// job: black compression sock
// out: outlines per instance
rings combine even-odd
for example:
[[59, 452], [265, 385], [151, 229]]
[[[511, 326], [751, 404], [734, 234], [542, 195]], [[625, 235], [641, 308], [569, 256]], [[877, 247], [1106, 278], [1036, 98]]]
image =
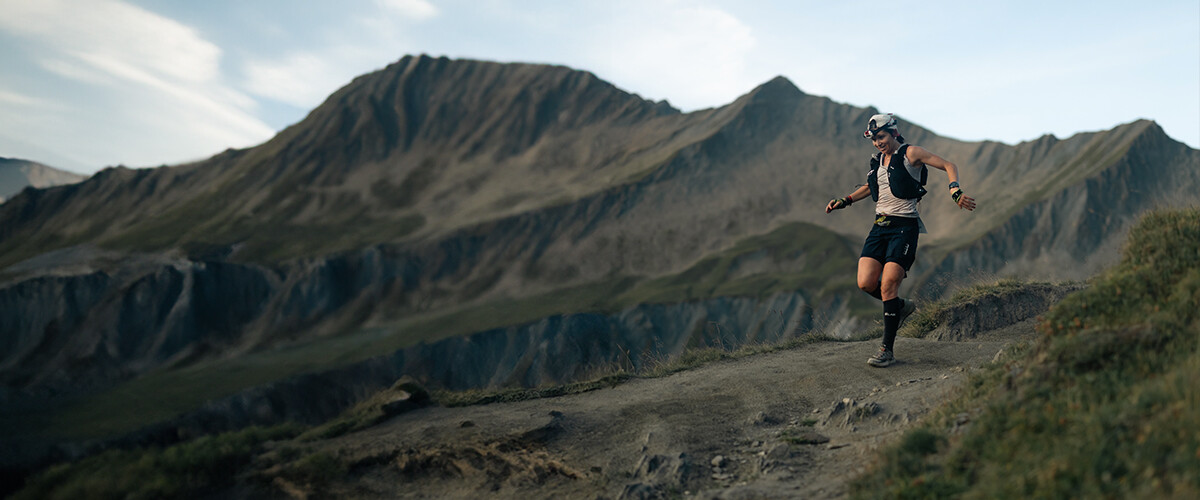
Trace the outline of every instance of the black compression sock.
[[892, 351], [900, 320], [899, 315], [903, 307], [903, 301], [898, 297], [883, 302], [884, 310], [884, 331], [883, 346]]

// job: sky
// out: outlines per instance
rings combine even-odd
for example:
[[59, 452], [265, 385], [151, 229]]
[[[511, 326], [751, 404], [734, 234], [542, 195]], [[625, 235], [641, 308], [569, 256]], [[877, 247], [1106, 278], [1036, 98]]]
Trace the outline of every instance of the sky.
[[84, 174], [115, 165], [146, 167], [203, 159], [226, 149], [254, 146], [302, 119], [328, 95], [354, 78], [412, 54], [497, 61], [559, 64], [591, 72], [625, 90], [688, 111], [724, 105], [780, 74], [806, 92], [856, 106], [875, 106], [943, 135], [964, 140], [993, 140], [1014, 144], [1050, 133], [1062, 138], [1081, 132], [1104, 130], [1142, 118], [1155, 120], [1174, 139], [1200, 148], [1200, 1], [944, 1], [566, 0], [347, 0], [339, 1], [259, 0], [0, 0], [0, 156], [27, 159]]

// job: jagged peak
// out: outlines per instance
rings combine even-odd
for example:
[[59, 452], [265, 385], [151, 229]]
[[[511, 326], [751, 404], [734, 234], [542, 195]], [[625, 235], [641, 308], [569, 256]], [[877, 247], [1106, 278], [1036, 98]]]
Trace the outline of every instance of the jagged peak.
[[630, 97], [635, 97], [652, 106], [673, 108], [665, 101], [656, 101], [643, 98], [636, 94], [619, 88], [589, 71], [577, 69], [563, 65], [529, 62], [502, 62], [468, 58], [455, 59], [444, 56], [435, 57], [425, 54], [407, 55], [377, 73], [397, 73], [404, 76], [410, 76], [425, 72], [430, 72], [455, 68], [462, 70], [457, 72], [447, 72], [443, 78], [453, 78], [474, 75], [479, 68], [491, 68], [511, 74], [523, 72], [543, 78], [570, 79], [574, 84], [576, 91], [591, 88], [602, 88], [615, 91]]
[[[362, 87], [383, 80], [393, 80], [403, 87], [419, 87], [457, 86], [461, 88], [474, 88], [491, 91], [506, 85], [517, 85], [525, 88], [526, 93], [535, 92], [539, 89], [545, 91], [590, 94], [603, 98], [625, 99], [663, 114], [681, 113], [666, 101], [654, 101], [620, 88], [590, 72], [561, 65], [524, 62], [504, 62], [470, 59], [454, 59], [444, 56], [436, 57], [424, 54], [406, 56], [378, 71], [363, 75], [355, 79]], [[362, 96], [362, 93], [348, 85], [338, 92]], [[491, 81], [481, 83], [477, 79], [489, 77]]]
[[[279, 140], [288, 147], [308, 155], [322, 155], [326, 164], [330, 154], [344, 156], [347, 167], [367, 159], [377, 161], [396, 153], [423, 149], [467, 155], [480, 154], [510, 156], [525, 150], [546, 136], [599, 123], [634, 123], [654, 117], [681, 113], [664, 101], [649, 100], [619, 88], [592, 73], [560, 65], [457, 59], [422, 54], [405, 56], [386, 67], [359, 77], [336, 92]], [[291, 168], [281, 163], [274, 168], [281, 172]]]
[[780, 75], [775, 77], [760, 85], [747, 94], [747, 97], [753, 100], [770, 100], [793, 99], [807, 95], [797, 87], [797, 86], [784, 76]]
[[1158, 128], [1161, 132], [1161, 128], [1152, 120], [1141, 118], [1129, 122], [1120, 124], [1109, 130], [1112, 131], [1132, 131], [1140, 133], [1143, 132], [1149, 128]]
[[[1156, 122], [1146, 119], [1138, 119], [1129, 122], [1123, 123], [1107, 129], [1078, 132], [1063, 140], [1069, 141], [1077, 139], [1102, 140], [1110, 142], [1125, 143], [1146, 137], [1157, 138], [1168, 138], [1163, 130]], [[1047, 134], [1056, 139], [1053, 135]]]
[[1160, 148], [1164, 145], [1167, 144], [1190, 151], [1192, 155], [1200, 152], [1199, 150], [1170, 136], [1156, 121], [1149, 119], [1139, 119], [1132, 122], [1125, 124], [1114, 129], [1115, 131], [1123, 127], [1130, 132], [1128, 133], [1135, 146], [1139, 144], [1153, 148]]
[[1122, 123], [1106, 129], [1076, 132], [1064, 138], [1049, 132], [1044, 133], [1036, 138], [1019, 142], [1013, 145], [1018, 147], [1029, 144], [1040, 146], [1090, 137], [1099, 137], [1111, 140], [1123, 137], [1133, 138], [1145, 135], [1169, 137], [1156, 121], [1149, 119], [1137, 119], [1130, 122]]
[[1154, 137], [1162, 137], [1172, 139], [1156, 120], [1150, 119], [1140, 118], [1123, 126], [1134, 128], [1139, 135], [1146, 135]]

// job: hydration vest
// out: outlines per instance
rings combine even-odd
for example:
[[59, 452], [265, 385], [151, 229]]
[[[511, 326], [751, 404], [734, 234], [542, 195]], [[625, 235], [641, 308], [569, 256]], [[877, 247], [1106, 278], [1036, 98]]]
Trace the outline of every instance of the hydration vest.
[[[893, 196], [903, 199], [915, 199], [920, 200], [928, 191], [922, 186], [926, 185], [928, 172], [926, 167], [923, 163], [920, 168], [920, 179], [915, 179], [904, 166], [906, 151], [909, 145], [903, 144], [892, 156], [888, 168], [889, 185]], [[870, 164], [871, 168], [868, 174], [868, 183], [873, 201], [878, 201], [879, 195], [878, 176], [877, 172], [880, 167], [883, 153], [878, 153], [872, 156]]]

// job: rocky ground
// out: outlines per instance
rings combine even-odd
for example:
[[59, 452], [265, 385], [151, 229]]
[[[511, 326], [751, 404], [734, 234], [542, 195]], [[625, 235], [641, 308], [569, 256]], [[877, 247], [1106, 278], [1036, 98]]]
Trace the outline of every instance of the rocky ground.
[[639, 379], [608, 389], [554, 398], [456, 408], [430, 407], [404, 414], [369, 429], [313, 444], [303, 454], [334, 458], [340, 472], [322, 477], [280, 474], [280, 466], [258, 471], [254, 496], [266, 488], [281, 497], [432, 498], [783, 498], [837, 498], [847, 496], [847, 482], [867, 467], [876, 450], [939, 405], [963, 382], [968, 372], [993, 358], [1010, 342], [1035, 335], [1032, 319], [956, 341], [899, 338], [896, 348], [899, 363], [883, 370], [865, 364], [879, 341], [823, 342], [741, 359], [724, 361], [658, 379]]

